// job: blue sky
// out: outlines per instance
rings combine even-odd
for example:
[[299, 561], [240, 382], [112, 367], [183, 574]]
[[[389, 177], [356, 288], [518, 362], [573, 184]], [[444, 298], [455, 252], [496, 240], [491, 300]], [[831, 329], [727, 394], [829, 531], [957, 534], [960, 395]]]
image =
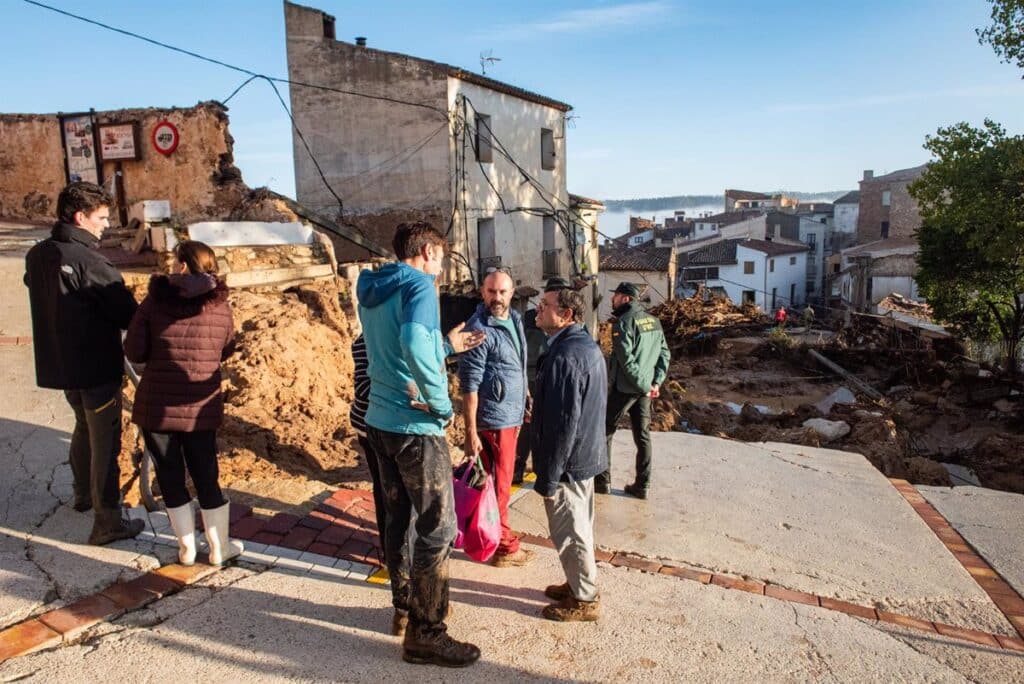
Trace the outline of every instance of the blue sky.
[[[495, 3], [310, 0], [306, 3], [336, 15], [339, 39], [368, 36], [369, 45], [479, 70], [479, 54], [488, 50], [501, 59], [487, 75], [573, 104], [577, 118], [568, 133], [570, 191], [607, 199], [721, 192], [725, 187], [817, 191], [854, 189], [863, 169], [885, 172], [926, 162], [923, 139], [940, 126], [963, 120], [978, 124], [987, 116], [1003, 123], [1012, 134], [1024, 131], [1024, 83], [1017, 68], [1000, 63], [989, 47], [978, 44], [973, 30], [988, 23], [989, 5], [983, 0], [733, 1], [640, 0], [633, 2], [537, 2]], [[225, 98], [245, 76], [66, 18], [16, 0], [3, 0], [1, 12], [5, 33], [0, 52], [4, 76], [0, 112], [47, 112], [144, 106], [188, 106], [202, 100]], [[176, 2], [47, 0], [52, 5], [270, 75], [287, 77], [282, 4], [276, 0]], [[289, 122], [267, 85], [253, 82], [229, 103], [236, 159], [248, 184], [294, 193]]]

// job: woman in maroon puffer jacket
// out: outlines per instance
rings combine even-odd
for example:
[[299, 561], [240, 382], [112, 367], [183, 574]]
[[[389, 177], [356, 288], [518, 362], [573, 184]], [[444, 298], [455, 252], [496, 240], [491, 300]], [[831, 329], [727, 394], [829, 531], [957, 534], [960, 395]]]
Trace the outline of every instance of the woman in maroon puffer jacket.
[[194, 514], [185, 478], [186, 466], [197, 492], [206, 533], [210, 563], [218, 565], [242, 552], [242, 543], [228, 539], [229, 505], [218, 484], [216, 432], [223, 419], [223, 398], [221, 390], [221, 362], [234, 351], [233, 321], [225, 284], [216, 277], [217, 261], [212, 248], [198, 241], [184, 241], [175, 248], [174, 274], [152, 276], [148, 292], [129, 326], [124, 346], [129, 361], [147, 364], [133, 402], [132, 421], [140, 427], [148, 450], [153, 456], [169, 519], [179, 543], [179, 558], [183, 565], [193, 565], [196, 554]]

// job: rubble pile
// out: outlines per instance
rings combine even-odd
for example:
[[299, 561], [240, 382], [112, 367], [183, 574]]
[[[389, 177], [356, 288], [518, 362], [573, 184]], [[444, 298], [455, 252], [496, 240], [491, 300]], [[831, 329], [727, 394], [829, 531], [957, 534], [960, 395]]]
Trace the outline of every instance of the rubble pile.
[[669, 300], [650, 309], [650, 313], [658, 317], [665, 332], [670, 349], [675, 357], [681, 354], [710, 353], [716, 351], [720, 338], [740, 336], [761, 330], [769, 321], [755, 306], [736, 307], [729, 299], [713, 297], [705, 299], [703, 291], [699, 291], [689, 298]]
[[[840, 449], [864, 454], [884, 475], [907, 479], [918, 484], [953, 485], [947, 464], [966, 468], [984, 486], [1024, 493], [1024, 387], [1000, 374], [999, 369], [970, 362], [951, 338], [923, 335], [917, 329], [892, 326], [882, 317], [854, 317], [852, 325], [835, 336], [811, 346], [847, 371], [847, 379], [816, 363], [805, 347], [797, 346], [783, 354], [763, 335], [724, 340], [713, 356], [675, 355], [661, 398], [655, 401], [652, 429], [686, 431], [755, 442], [774, 441]], [[858, 383], [874, 389], [882, 399], [875, 400], [862, 393]]]

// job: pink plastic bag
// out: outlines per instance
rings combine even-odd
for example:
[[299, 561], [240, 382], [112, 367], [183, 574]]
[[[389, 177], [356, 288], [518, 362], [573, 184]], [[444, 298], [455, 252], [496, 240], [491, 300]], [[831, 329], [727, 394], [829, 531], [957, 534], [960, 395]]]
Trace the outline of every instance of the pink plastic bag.
[[[500, 542], [501, 530], [496, 494], [492, 477], [484, 472], [478, 460], [479, 469], [467, 464], [461, 476], [457, 474], [453, 477], [453, 486], [458, 529], [454, 545], [464, 550], [468, 556], [480, 562], [486, 562], [493, 556]], [[474, 486], [481, 478], [484, 482], [480, 488]]]
[[465, 464], [461, 477], [456, 470], [453, 477], [453, 489], [457, 522], [457, 531], [454, 543], [455, 548], [463, 548], [464, 532], [476, 510], [483, 491], [473, 486], [473, 481], [477, 475], [472, 464]]
[[493, 478], [488, 474], [476, 508], [463, 533], [463, 550], [473, 559], [480, 562], [487, 562], [495, 553], [500, 543], [501, 531], [499, 512]]

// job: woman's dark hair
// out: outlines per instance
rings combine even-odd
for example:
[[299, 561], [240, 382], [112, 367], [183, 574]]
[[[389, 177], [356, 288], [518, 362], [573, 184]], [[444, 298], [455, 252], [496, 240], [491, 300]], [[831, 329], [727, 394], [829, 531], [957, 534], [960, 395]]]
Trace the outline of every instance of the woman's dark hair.
[[200, 241], [187, 240], [179, 243], [174, 249], [175, 256], [179, 262], [185, 264], [191, 274], [202, 274], [207, 273], [217, 275], [218, 267], [216, 256], [212, 248]]

